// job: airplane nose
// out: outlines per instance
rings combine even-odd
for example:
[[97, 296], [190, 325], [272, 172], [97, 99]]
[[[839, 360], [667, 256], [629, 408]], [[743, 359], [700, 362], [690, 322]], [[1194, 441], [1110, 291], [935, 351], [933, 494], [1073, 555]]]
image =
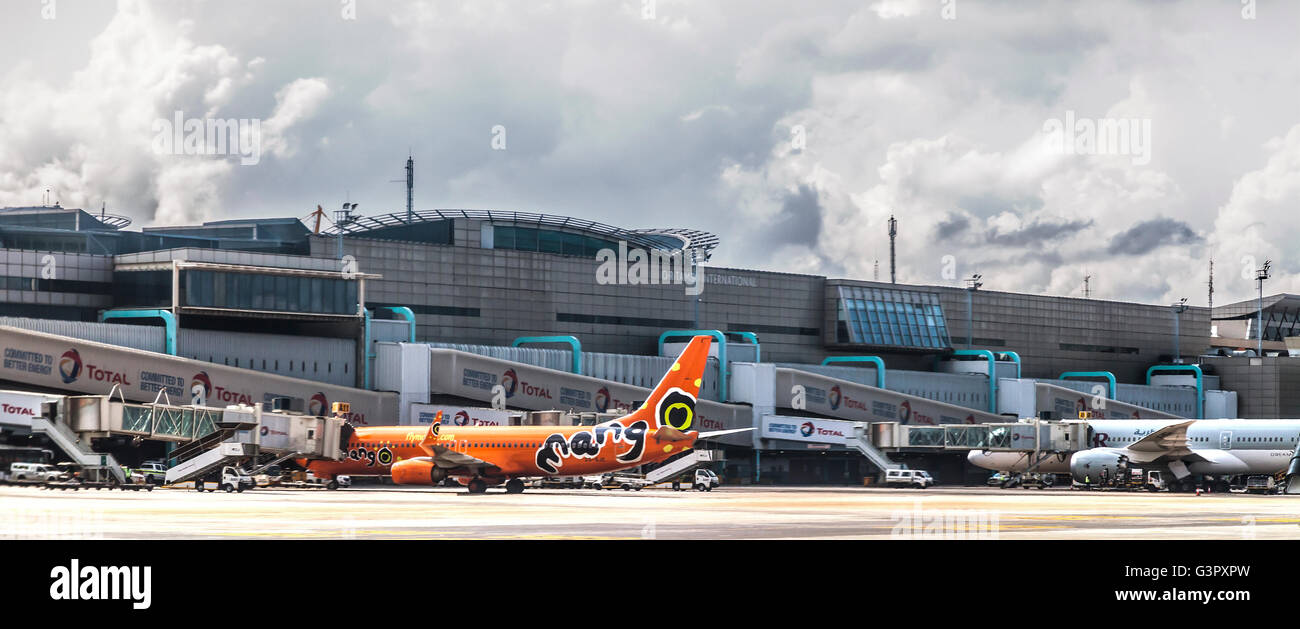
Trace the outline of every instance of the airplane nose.
[[967, 456], [967, 461], [971, 464], [984, 469], [992, 469], [990, 453], [982, 450], [971, 450]]

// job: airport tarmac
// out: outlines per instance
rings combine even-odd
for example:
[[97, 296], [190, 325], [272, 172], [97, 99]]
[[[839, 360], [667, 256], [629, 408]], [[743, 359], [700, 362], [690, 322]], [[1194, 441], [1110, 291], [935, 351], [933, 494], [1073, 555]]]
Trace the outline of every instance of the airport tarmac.
[[207, 539], [256, 538], [339, 539], [893, 539], [1239, 539], [1300, 538], [1300, 496], [1144, 493], [967, 487], [918, 490], [828, 487], [723, 487], [712, 492], [557, 490], [533, 490], [510, 496], [498, 489], [474, 496], [459, 489], [368, 485], [334, 491], [265, 488], [229, 494], [165, 488], [150, 492], [44, 490], [36, 487], [0, 486], [0, 538]]

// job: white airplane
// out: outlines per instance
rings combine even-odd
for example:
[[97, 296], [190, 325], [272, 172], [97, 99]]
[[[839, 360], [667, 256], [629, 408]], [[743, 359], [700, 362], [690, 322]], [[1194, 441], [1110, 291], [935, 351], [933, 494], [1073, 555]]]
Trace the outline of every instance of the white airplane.
[[[1285, 471], [1296, 456], [1297, 443], [1300, 439], [1300, 420], [1289, 419], [1269, 420], [1220, 419], [1216, 420], [1092, 420], [1088, 422], [1091, 448], [1070, 453], [1043, 453], [1040, 458], [1046, 459], [1034, 470], [1049, 473], [1070, 473], [1075, 480], [1098, 479], [1103, 469], [1113, 477], [1123, 460], [1131, 468], [1167, 470], [1180, 482], [1194, 475], [1213, 475], [1217, 480], [1239, 475], [1270, 475]], [[972, 450], [967, 461], [981, 468], [1006, 472], [1023, 472], [1034, 463], [1033, 453]]]

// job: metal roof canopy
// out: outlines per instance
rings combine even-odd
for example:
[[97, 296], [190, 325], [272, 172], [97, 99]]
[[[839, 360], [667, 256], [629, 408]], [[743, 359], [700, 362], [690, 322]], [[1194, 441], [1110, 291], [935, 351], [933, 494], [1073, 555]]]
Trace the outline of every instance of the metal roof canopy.
[[612, 237], [650, 249], [663, 249], [664, 243], [654, 236], [669, 236], [682, 241], [681, 250], [696, 250], [702, 253], [706, 262], [719, 242], [718, 237], [711, 233], [698, 230], [680, 229], [649, 229], [629, 230], [585, 219], [538, 213], [496, 210], [454, 209], [417, 210], [412, 214], [414, 220], [407, 220], [408, 213], [402, 212], [371, 216], [359, 216], [341, 225], [335, 224], [322, 233], [329, 235], [344, 235], [362, 236], [367, 232], [379, 229], [458, 218], [491, 222], [507, 222], [519, 224], [566, 228], [585, 231]]

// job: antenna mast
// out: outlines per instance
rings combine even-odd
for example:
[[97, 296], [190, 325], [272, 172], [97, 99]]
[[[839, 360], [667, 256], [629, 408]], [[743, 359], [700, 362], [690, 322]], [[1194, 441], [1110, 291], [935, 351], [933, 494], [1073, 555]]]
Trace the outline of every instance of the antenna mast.
[[413, 200], [414, 164], [412, 155], [408, 154], [408, 159], [406, 163], [406, 181], [407, 197], [406, 201], [407, 209], [407, 222], [410, 223], [413, 219]]
[[1209, 263], [1208, 294], [1208, 306], [1211, 312], [1213, 307], [1214, 285], [1214, 265], [1213, 258], [1210, 258]]
[[897, 232], [897, 222], [891, 213], [888, 223], [888, 232], [890, 240], [890, 270], [891, 284], [896, 282], [896, 266], [895, 243]]

